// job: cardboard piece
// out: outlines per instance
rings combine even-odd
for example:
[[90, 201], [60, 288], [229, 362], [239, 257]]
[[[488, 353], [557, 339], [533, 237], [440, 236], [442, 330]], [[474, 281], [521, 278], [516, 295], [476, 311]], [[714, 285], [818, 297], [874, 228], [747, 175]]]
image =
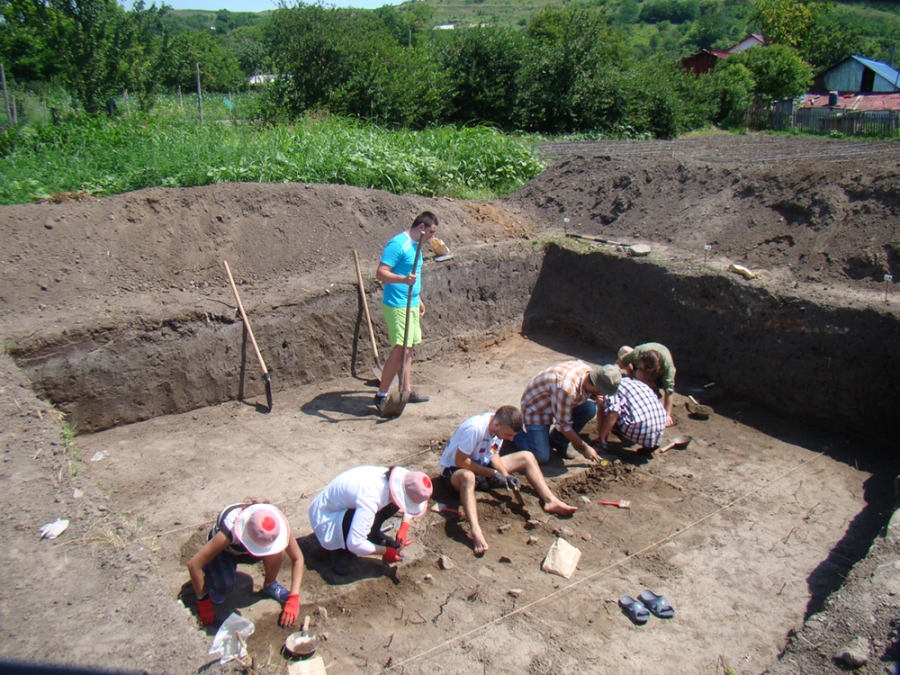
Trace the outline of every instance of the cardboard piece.
[[288, 663], [287, 670], [288, 675], [326, 675], [326, 670], [324, 662], [321, 656], [318, 656], [304, 660]]
[[570, 544], [562, 538], [558, 538], [551, 547], [542, 564], [542, 570], [546, 572], [558, 575], [568, 579], [574, 574], [582, 554], [580, 550]]

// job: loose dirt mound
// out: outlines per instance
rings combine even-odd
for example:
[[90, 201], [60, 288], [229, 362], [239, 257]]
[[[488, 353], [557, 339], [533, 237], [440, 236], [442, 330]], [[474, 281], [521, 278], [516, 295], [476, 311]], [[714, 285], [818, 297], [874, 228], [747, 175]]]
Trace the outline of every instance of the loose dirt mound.
[[[819, 282], [829, 285], [860, 280], [870, 287], [882, 281], [886, 272], [900, 283], [900, 233], [896, 222], [900, 211], [900, 172], [896, 145], [868, 144], [834, 145], [826, 141], [785, 140], [772, 147], [771, 142], [760, 138], [760, 144], [728, 140], [718, 145], [709, 140], [645, 146], [635, 143], [598, 146], [557, 144], [550, 149], [563, 157], [536, 179], [525, 185], [504, 203], [517, 206], [533, 223], [611, 239], [644, 242], [665, 246], [712, 260], [723, 257], [756, 270], [768, 271], [774, 283]], [[712, 246], [707, 255], [703, 246]]]

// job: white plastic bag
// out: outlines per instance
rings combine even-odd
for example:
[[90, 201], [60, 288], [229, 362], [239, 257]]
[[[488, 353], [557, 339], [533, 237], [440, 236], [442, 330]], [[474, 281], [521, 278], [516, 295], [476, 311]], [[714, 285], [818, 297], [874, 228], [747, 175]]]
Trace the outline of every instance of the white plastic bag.
[[244, 646], [249, 636], [253, 634], [255, 627], [253, 622], [233, 612], [223, 623], [216, 634], [209, 652], [210, 655], [219, 657], [219, 663], [224, 664], [231, 660], [239, 660], [244, 658], [248, 653]]
[[69, 520], [65, 519], [57, 519], [55, 522], [44, 525], [40, 528], [41, 538], [44, 539], [54, 539], [60, 535], [69, 525]]

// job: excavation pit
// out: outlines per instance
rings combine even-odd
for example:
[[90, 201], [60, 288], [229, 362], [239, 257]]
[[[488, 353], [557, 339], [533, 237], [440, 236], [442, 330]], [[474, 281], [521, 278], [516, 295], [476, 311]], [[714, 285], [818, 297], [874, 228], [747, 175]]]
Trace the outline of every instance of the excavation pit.
[[[194, 618], [174, 609], [187, 579], [184, 564], [221, 506], [249, 495], [268, 498], [286, 512], [307, 559], [300, 615], [312, 614], [329, 672], [468, 672], [482, 666], [502, 672], [607, 672], [621, 668], [704, 673], [721, 664], [758, 673], [775, 663], [789, 633], [822, 608], [891, 516], [894, 470], [882, 440], [897, 431], [888, 391], [896, 377], [897, 309], [879, 302], [884, 287], [866, 282], [785, 283], [782, 270], [752, 281], [728, 272], [728, 264], [656, 237], [644, 259], [552, 230], [522, 200], [499, 206], [384, 196], [334, 187], [225, 186], [175, 193], [147, 191], [63, 211], [20, 207], [43, 236], [71, 228], [68, 240], [42, 245], [49, 254], [72, 256], [61, 281], [30, 275], [35, 288], [26, 292], [24, 266], [41, 267], [22, 243], [8, 279], [20, 296], [3, 317], [7, 349], [38, 393], [69, 415], [79, 462], [68, 449], [37, 441], [52, 425], [46, 405], [17, 391], [7, 404], [9, 419], [28, 421], [9, 443], [21, 457], [6, 498], [43, 524], [62, 514], [72, 519], [68, 538], [38, 553], [56, 573], [47, 583], [66, 599], [59, 623], [72, 626], [91, 611], [130, 615], [137, 596], [153, 599], [159, 619], [132, 629], [174, 646], [165, 656], [152, 646], [127, 659], [103, 641], [72, 651], [80, 664], [182, 671], [199, 667], [212, 636], [190, 627]], [[523, 508], [505, 492], [482, 495], [479, 514], [490, 548], [482, 559], [473, 556], [465, 522], [430, 512], [414, 524], [415, 560], [392, 571], [377, 560], [355, 560], [351, 582], [336, 584], [309, 533], [306, 510], [312, 497], [339, 471], [364, 463], [417, 467], [435, 476], [442, 444], [465, 417], [517, 401], [530, 377], [549, 364], [572, 358], [609, 363], [620, 345], [651, 340], [671, 346], [679, 370], [675, 425], [665, 436], [692, 435], [690, 448], [641, 463], [591, 469], [579, 460], [547, 465], [551, 487], [580, 510], [571, 520], [545, 515], [528, 487]], [[374, 267], [383, 241], [424, 207], [439, 213], [454, 260], [426, 265], [426, 338], [416, 359], [415, 382], [433, 401], [408, 407], [398, 420], [379, 420], [372, 409], [371, 357], [350, 251], [358, 249], [382, 347]], [[243, 568], [231, 606], [257, 622], [249, 647], [259, 659], [281, 669], [278, 651], [291, 630], [277, 627], [278, 603], [259, 598], [260, 569]], [[220, 268], [228, 259], [274, 382], [275, 408], [267, 413], [260, 375]], [[634, 628], [614, 602], [645, 587], [666, 595], [676, 609], [676, 619]], [[579, 569], [569, 581], [543, 573], [539, 564], [558, 535], [583, 551]], [[688, 395], [715, 405], [707, 421], [687, 416]], [[639, 201], [642, 196], [620, 180], [620, 218]], [[25, 621], [11, 629], [9, 654], [28, 644]], [[69, 565], [83, 565], [83, 589], [64, 583]], [[109, 619], [113, 636], [128, 637], [128, 623]], [[629, 510], [596, 504], [600, 500], [629, 500]], [[353, 226], [315, 229], [312, 220]], [[310, 230], [288, 231], [294, 217]], [[442, 555], [454, 562], [449, 570], [437, 566]], [[280, 246], [267, 239], [282, 229]]]

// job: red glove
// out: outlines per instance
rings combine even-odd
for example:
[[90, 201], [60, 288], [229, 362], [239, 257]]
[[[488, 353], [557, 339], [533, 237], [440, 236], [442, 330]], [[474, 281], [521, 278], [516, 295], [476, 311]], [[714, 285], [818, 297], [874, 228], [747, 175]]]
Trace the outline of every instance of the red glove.
[[385, 552], [382, 557], [385, 562], [392, 563], [400, 562], [402, 558], [401, 559], [400, 551], [395, 548], [390, 547], [386, 547]]
[[396, 538], [396, 542], [399, 550], [402, 550], [405, 546], [407, 542], [408, 534], [410, 523], [408, 522], [403, 522], [399, 528]]
[[211, 626], [215, 621], [215, 611], [211, 600], [208, 596], [203, 599], [198, 599], [197, 604], [199, 612], [199, 622], [204, 626]]
[[279, 625], [283, 627], [291, 626], [295, 624], [298, 617], [300, 604], [300, 594], [290, 594], [284, 605], [279, 621]]

